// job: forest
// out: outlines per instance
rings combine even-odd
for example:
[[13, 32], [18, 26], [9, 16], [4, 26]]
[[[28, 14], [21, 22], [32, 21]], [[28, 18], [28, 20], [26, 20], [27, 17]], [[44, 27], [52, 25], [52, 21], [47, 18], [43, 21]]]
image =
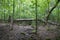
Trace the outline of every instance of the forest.
[[0, 0], [0, 40], [60, 40], [60, 0]]

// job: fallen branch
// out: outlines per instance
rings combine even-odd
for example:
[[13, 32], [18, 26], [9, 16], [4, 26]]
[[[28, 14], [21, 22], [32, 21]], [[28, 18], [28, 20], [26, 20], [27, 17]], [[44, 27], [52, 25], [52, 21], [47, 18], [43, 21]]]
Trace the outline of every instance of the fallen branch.
[[[47, 23], [53, 25], [60, 26], [60, 24], [55, 22], [49, 21], [47, 21]], [[46, 23], [46, 20], [40, 19], [40, 21], [43, 21], [41, 22]]]

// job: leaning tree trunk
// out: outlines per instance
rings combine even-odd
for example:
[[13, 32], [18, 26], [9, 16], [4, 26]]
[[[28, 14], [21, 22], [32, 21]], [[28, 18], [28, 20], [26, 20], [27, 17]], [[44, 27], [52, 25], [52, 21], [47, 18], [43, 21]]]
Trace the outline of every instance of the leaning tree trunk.
[[44, 24], [47, 24], [49, 17], [52, 12], [57, 6], [59, 4], [60, 0], [57, 0], [56, 4], [54, 5], [48, 13], [48, 15], [46, 17], [46, 23]]

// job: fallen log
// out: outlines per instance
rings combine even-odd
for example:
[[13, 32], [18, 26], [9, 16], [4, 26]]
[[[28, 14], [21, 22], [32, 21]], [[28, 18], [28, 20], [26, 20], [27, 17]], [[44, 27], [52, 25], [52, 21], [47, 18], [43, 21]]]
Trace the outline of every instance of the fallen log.
[[[17, 22], [25, 22], [23, 21], [29, 22], [36, 21], [36, 19], [17, 19], [12, 21], [14, 21], [14, 23]], [[60, 26], [60, 24], [55, 22], [53, 22], [50, 20], [47, 21], [48, 24]], [[46, 20], [42, 19], [37, 19], [37, 23], [39, 21], [43, 23], [46, 23]], [[7, 21], [9, 20], [4, 20]], [[3, 20], [2, 19], [2, 21], [3, 21]]]
[[[17, 22], [22, 21], [36, 21], [35, 19], [17, 19], [13, 21], [19, 21]], [[60, 26], [60, 24], [55, 22], [53, 22], [49, 20], [48, 19], [47, 23], [53, 25]], [[38, 19], [37, 21], [40, 21], [44, 23], [46, 23], [46, 20], [42, 19]]]

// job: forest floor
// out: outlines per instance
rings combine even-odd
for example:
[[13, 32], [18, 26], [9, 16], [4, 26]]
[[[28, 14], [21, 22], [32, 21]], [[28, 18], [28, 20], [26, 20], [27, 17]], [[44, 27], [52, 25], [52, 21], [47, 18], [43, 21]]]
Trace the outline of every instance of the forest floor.
[[[34, 33], [35, 29], [30, 25], [25, 25], [25, 26], [14, 24], [13, 25], [13, 30], [12, 27], [10, 27], [11, 24], [6, 25], [6, 24], [3, 23], [2, 25], [0, 22], [0, 40], [41, 40], [50, 39], [55, 40], [55, 39], [57, 35], [57, 31], [56, 30], [57, 26], [49, 25], [49, 28], [48, 25], [44, 26], [40, 25], [39, 27], [38, 25], [38, 35], [40, 36], [36, 36]], [[38, 38], [37, 39], [37, 37], [38, 37]]]

